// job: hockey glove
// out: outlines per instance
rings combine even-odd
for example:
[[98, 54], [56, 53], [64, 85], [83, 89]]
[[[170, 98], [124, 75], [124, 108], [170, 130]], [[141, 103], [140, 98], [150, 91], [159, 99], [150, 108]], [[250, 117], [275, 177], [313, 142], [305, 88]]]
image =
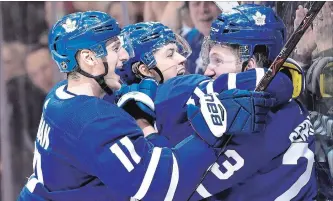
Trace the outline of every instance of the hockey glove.
[[253, 92], [251, 91], [234, 89], [225, 91], [219, 94], [213, 93], [205, 94], [198, 88], [196, 88], [192, 96], [187, 103], [187, 115], [192, 127], [200, 137], [210, 145], [215, 147], [221, 145], [221, 137], [225, 134], [230, 135], [234, 134], [241, 135], [247, 135], [260, 132], [265, 129], [266, 120], [266, 116], [271, 107], [275, 106], [276, 100], [275, 98], [271, 98], [269, 94], [264, 92]]
[[138, 84], [127, 85], [123, 85], [121, 89], [117, 92], [116, 97], [117, 101], [117, 105], [122, 108], [126, 111], [132, 116], [136, 119], [143, 118], [147, 120], [151, 123], [156, 119], [155, 113], [155, 109], [154, 100], [158, 84], [154, 80], [150, 79], [144, 79]]

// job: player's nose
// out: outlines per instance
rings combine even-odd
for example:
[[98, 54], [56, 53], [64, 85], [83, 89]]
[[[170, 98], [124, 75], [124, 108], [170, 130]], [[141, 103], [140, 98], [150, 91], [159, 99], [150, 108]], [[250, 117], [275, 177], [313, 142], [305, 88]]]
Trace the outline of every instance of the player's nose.
[[118, 53], [119, 59], [120, 61], [125, 62], [128, 60], [129, 60], [129, 53], [122, 47]]
[[216, 75], [216, 72], [215, 72], [213, 67], [209, 64], [208, 65], [204, 73], [204, 75], [212, 78]]

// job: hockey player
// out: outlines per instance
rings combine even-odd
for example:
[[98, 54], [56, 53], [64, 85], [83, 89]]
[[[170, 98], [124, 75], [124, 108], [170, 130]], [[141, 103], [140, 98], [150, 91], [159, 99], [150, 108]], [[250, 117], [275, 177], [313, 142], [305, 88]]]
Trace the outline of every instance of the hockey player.
[[[156, 118], [153, 100], [156, 93], [157, 84], [153, 80], [161, 84], [163, 91], [173, 87], [167, 81], [181, 75], [185, 74], [185, 68], [184, 64], [191, 51], [185, 40], [180, 36], [172, 32], [169, 28], [158, 22], [147, 22], [143, 23], [138, 23], [134, 25], [128, 25], [122, 32], [127, 34], [131, 40], [135, 54], [135, 56], [125, 63], [125, 68], [119, 69], [119, 73], [125, 83], [132, 86], [123, 86], [119, 93], [121, 95], [128, 93], [118, 101], [118, 106], [122, 107], [133, 116], [140, 116], [152, 123]], [[278, 78], [274, 80], [275, 85], [280, 85], [279, 87], [269, 88], [269, 92], [275, 95], [280, 103], [288, 101], [291, 97], [292, 87], [289, 78], [282, 74], [279, 74]], [[209, 77], [201, 75], [188, 75], [177, 79], [178, 82], [185, 85], [187, 91], [182, 95], [192, 94], [196, 86], [203, 81], [208, 81]], [[243, 84], [250, 83], [253, 85], [260, 79], [256, 77], [264, 74], [262, 69], [258, 75], [256, 72], [244, 73], [243, 78]], [[171, 132], [172, 137], [169, 137], [169, 142], [174, 145], [178, 144], [184, 139], [184, 135], [177, 135], [178, 129], [176, 129]], [[228, 83], [220, 80], [214, 84], [215, 92], [219, 93], [223, 91], [223, 86]], [[169, 115], [157, 115], [159, 119], [166, 117], [179, 116], [179, 110], [168, 110], [171, 112], [177, 111]], [[172, 106], [183, 108], [184, 103], [178, 103], [175, 94], [175, 104]], [[150, 96], [151, 100], [144, 105], [142, 99], [149, 99]], [[173, 127], [167, 123], [164, 127], [172, 129]], [[145, 79], [139, 84], [130, 85], [134, 83], [139, 83], [141, 79]], [[180, 94], [184, 92], [179, 89]], [[136, 104], [131, 103], [136, 102]]]
[[[55, 24], [49, 34], [49, 47], [53, 58], [61, 72], [67, 73], [68, 77], [67, 81], [60, 82], [48, 94], [44, 103], [43, 111], [35, 144], [34, 167], [34, 172], [21, 192], [17, 200], [58, 200], [62, 201], [85, 200], [128, 200], [130, 196], [140, 200], [186, 200], [204, 172], [212, 162], [216, 159], [215, 144], [219, 144], [224, 140], [222, 136], [217, 136], [207, 130], [203, 133], [191, 131], [180, 145], [172, 148], [160, 147], [155, 146], [143, 137], [143, 129], [153, 128], [148, 122], [142, 119], [135, 119], [116, 106], [100, 99], [104, 92], [110, 93], [120, 88], [119, 77], [115, 73], [115, 68], [122, 66], [122, 62], [128, 59], [129, 55], [120, 44], [124, 37], [118, 37], [120, 30], [116, 21], [105, 13], [94, 11], [71, 13], [64, 17]], [[241, 99], [248, 102], [240, 106], [234, 106], [243, 109], [261, 107], [253, 109], [251, 114], [245, 116], [238, 112], [226, 110], [228, 123], [226, 131], [232, 130], [239, 133], [251, 133], [252, 130], [239, 126], [231, 128], [233, 118], [243, 117], [244, 123], [249, 121], [252, 126], [263, 127], [266, 121], [256, 122], [256, 116], [264, 117], [268, 107], [274, 104], [274, 99], [266, 97], [264, 93], [243, 93], [243, 97], [231, 96], [224, 98], [220, 96], [214, 101], [219, 104], [233, 104]], [[192, 123], [205, 125], [205, 121]], [[127, 42], [126, 49], [130, 46]], [[200, 112], [196, 116], [202, 116]]]
[[[191, 200], [197, 200], [209, 197], [220, 191], [225, 190], [220, 194], [210, 199], [215, 200], [312, 200], [316, 194], [316, 185], [313, 166], [314, 154], [313, 129], [308, 117], [306, 109], [293, 99], [290, 103], [281, 105], [270, 112], [270, 120], [265, 132], [255, 136], [234, 136], [230, 141], [224, 153], [216, 164], [214, 163], [210, 172], [195, 193]], [[170, 79], [158, 87], [155, 102], [156, 123], [160, 134], [168, 137], [172, 143], [176, 144], [183, 138], [186, 131], [192, 129], [187, 120], [192, 118], [184, 109], [186, 104], [191, 105], [208, 103], [199, 98], [207, 91], [216, 92], [235, 87], [253, 90], [264, 70], [255, 67], [261, 66], [265, 67], [275, 58], [282, 47], [285, 40], [285, 30], [283, 22], [274, 13], [272, 9], [254, 5], [243, 5], [234, 9], [231, 13], [223, 14], [213, 23], [210, 38], [205, 42], [203, 52], [207, 52], [209, 66], [207, 70], [214, 69], [213, 73], [207, 74], [216, 79], [213, 83], [209, 82], [203, 83], [197, 88], [199, 82], [206, 80], [197, 76], [180, 76]], [[267, 90], [281, 92], [284, 88], [278, 85], [275, 78]], [[293, 82], [300, 78], [295, 75], [296, 66], [293, 70], [285, 67]], [[160, 76], [152, 73], [148, 74], [146, 69], [136, 75], [143, 76], [156, 77]], [[176, 62], [173, 66], [176, 76], [181, 68], [181, 63]], [[244, 68], [256, 68], [244, 73], [234, 74], [241, 71]], [[246, 73], [254, 73], [259, 79], [254, 79], [245, 75], [251, 75]], [[147, 49], [148, 54], [143, 47], [141, 53], [148, 55], [153, 48]], [[192, 124], [196, 131], [202, 129]], [[149, 39], [157, 39], [158, 35]], [[141, 59], [139, 63], [145, 64]], [[232, 72], [232, 74], [221, 75]], [[165, 73], [160, 73], [165, 77]]]
[[[238, 180], [238, 183], [210, 200], [291, 200], [298, 201], [313, 200], [317, 193], [314, 165], [314, 152], [315, 148], [313, 128], [307, 111], [303, 105], [296, 100], [292, 100], [289, 104], [281, 106], [278, 111], [272, 111], [269, 115], [272, 121], [267, 124], [266, 137], [256, 141], [252, 138], [243, 143], [244, 137], [233, 136], [225, 154], [230, 159], [214, 164], [211, 173], [197, 190], [198, 197], [208, 197], [216, 192], [219, 187], [225, 187], [213, 181], [213, 178], [222, 180], [227, 178], [233, 183]], [[212, 77], [218, 77], [223, 73], [237, 73], [242, 70], [247, 69], [267, 67], [274, 59], [282, 48], [286, 33], [281, 19], [277, 17], [272, 9], [255, 5], [243, 5], [235, 8], [230, 14], [221, 14], [212, 24], [210, 35], [204, 42], [202, 52], [208, 64], [205, 74]], [[294, 84], [293, 98], [297, 98], [301, 93], [304, 83], [302, 71], [294, 61], [289, 59], [285, 65], [284, 71], [291, 77]], [[247, 154], [245, 150], [251, 150], [251, 147], [255, 147], [256, 153]], [[228, 163], [232, 157], [237, 163]], [[236, 148], [235, 144], [244, 144]], [[222, 167], [227, 167], [225, 173]], [[229, 74], [228, 80], [233, 79]], [[230, 155], [226, 154], [231, 149]]]

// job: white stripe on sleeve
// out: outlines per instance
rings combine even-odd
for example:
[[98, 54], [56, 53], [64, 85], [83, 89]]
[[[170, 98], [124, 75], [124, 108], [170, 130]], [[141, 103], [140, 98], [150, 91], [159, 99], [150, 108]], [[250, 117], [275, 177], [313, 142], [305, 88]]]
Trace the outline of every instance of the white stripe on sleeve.
[[118, 144], [114, 143], [116, 144], [113, 144], [110, 148], [111, 152], [115, 154], [117, 157], [127, 170], [129, 172], [131, 172], [134, 168], [133, 164], [131, 162], [125, 154], [118, 145]]
[[163, 149], [159, 147], [155, 147], [154, 146], [153, 151], [148, 167], [143, 180], [139, 189], [137, 192], [133, 197], [141, 201], [146, 194], [150, 186], [154, 176], [157, 166], [159, 162], [162, 150]]
[[263, 77], [265, 73], [263, 68], [255, 68], [256, 74], [256, 85], [257, 87], [260, 81]]
[[165, 198], [164, 201], [172, 201], [177, 188], [178, 183], [179, 179], [179, 169], [177, 160], [173, 153], [172, 152], [173, 160], [173, 166], [171, 180], [169, 188]]
[[229, 73], [228, 76], [228, 89], [235, 89], [236, 87], [236, 74], [234, 73]]

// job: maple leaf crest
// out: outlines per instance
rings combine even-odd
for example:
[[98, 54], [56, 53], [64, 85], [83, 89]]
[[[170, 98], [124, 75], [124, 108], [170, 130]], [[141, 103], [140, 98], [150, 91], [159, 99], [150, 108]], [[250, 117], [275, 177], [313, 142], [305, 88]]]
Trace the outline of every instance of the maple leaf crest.
[[65, 22], [62, 26], [65, 30], [66, 32], [70, 32], [74, 31], [77, 27], [76, 26], [76, 21], [72, 21], [72, 20], [68, 18], [67, 20], [66, 18], [66, 24]]
[[262, 14], [258, 11], [257, 11], [255, 15], [253, 17], [254, 21], [255, 19], [255, 24], [259, 26], [262, 26], [266, 24], [265, 22], [266, 16]]

